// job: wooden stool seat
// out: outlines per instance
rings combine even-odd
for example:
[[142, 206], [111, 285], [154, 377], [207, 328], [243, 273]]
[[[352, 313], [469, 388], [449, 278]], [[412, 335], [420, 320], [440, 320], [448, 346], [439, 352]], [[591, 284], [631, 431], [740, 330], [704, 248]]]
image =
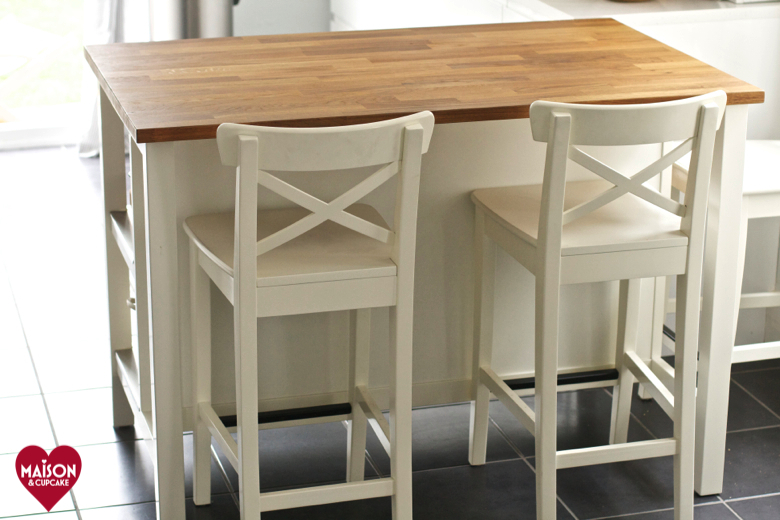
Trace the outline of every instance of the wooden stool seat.
[[[680, 231], [680, 218], [632, 195], [626, 195], [573, 222], [563, 228], [561, 256], [666, 247], [687, 246], [688, 237]], [[492, 188], [475, 190], [472, 195], [472, 201], [508, 230], [534, 246], [537, 240], [542, 193], [542, 185], [529, 185]], [[568, 209], [590, 200], [614, 186], [603, 180], [569, 182], [566, 186], [564, 208]]]
[[[296, 238], [264, 254], [257, 257], [257, 286], [271, 286], [377, 277], [395, 276], [397, 268], [391, 257], [391, 246], [368, 237], [331, 221], [327, 221]], [[184, 226], [186, 232], [214, 265], [228, 275], [233, 277], [235, 212], [222, 213], [199, 215], [186, 219]], [[285, 228], [307, 216], [310, 212], [302, 208], [259, 210], [257, 216], [257, 241], [263, 239]], [[365, 204], [357, 204], [347, 209], [348, 212], [386, 229], [390, 228], [375, 209]]]

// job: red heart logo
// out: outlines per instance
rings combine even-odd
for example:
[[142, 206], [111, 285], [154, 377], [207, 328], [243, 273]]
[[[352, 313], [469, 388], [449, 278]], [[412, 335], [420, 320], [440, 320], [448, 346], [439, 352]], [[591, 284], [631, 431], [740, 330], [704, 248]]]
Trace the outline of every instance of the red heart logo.
[[18, 478], [22, 484], [43, 506], [49, 512], [75, 484], [81, 474], [81, 459], [76, 450], [69, 446], [60, 446], [51, 451], [48, 456], [45, 450], [37, 446], [27, 446], [18, 454], [15, 465]]

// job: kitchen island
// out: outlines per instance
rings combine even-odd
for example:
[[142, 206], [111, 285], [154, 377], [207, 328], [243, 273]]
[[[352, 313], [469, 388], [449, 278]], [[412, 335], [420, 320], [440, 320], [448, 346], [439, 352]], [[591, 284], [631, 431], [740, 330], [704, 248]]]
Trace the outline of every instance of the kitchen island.
[[[232, 208], [235, 172], [220, 165], [214, 139], [218, 124], [228, 122], [285, 126], [322, 126], [361, 123], [394, 117], [426, 109], [435, 113], [437, 126], [422, 167], [415, 294], [414, 403], [418, 406], [470, 400], [473, 208], [467, 195], [475, 188], [541, 182], [545, 147], [531, 141], [527, 117], [530, 104], [537, 99], [587, 103], [641, 103], [683, 98], [719, 89], [727, 91], [729, 105], [716, 143], [704, 282], [712, 287], [703, 306], [702, 356], [707, 356], [707, 327], [733, 331], [742, 168], [748, 104], [763, 102], [763, 91], [610, 19], [197, 40], [87, 47], [87, 58], [102, 87], [103, 165], [111, 332], [115, 366], [115, 425], [145, 422], [156, 445], [157, 488], [160, 518], [185, 518], [181, 432], [189, 428], [189, 304], [187, 242], [180, 223], [190, 215]], [[259, 325], [261, 411], [345, 402], [347, 377], [347, 314], [332, 313], [262, 320]], [[605, 283], [567, 287], [562, 291], [561, 372], [599, 371], [612, 365], [615, 330], [615, 284]], [[494, 360], [498, 373], [506, 379], [530, 377], [533, 369], [533, 278], [504, 256], [498, 256]], [[231, 306], [214, 293], [214, 408], [223, 416], [234, 412]], [[387, 312], [374, 310], [371, 380], [381, 398], [387, 362]], [[301, 175], [296, 182], [321, 199], [361, 180], [363, 172], [347, 171], [324, 178]], [[632, 171], [660, 156], [660, 146], [646, 146], [599, 158], [617, 168]], [[126, 213], [123, 130], [130, 134], [134, 211]], [[131, 348], [129, 314], [124, 303], [134, 285], [140, 337], [136, 351]], [[393, 211], [379, 190], [368, 201], [387, 218]], [[262, 204], [276, 206], [280, 201], [261, 193]], [[126, 264], [133, 264], [136, 276], [128, 282]], [[587, 175], [574, 169], [572, 179]], [[613, 381], [584, 383], [605, 386]]]

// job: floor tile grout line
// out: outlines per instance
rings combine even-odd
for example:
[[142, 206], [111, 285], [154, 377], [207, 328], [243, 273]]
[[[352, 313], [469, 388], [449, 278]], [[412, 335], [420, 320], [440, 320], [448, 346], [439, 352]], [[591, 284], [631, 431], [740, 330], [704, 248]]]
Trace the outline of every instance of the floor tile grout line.
[[774, 424], [776, 425], [771, 425], [755, 427], [740, 429], [732, 430], [728, 430], [726, 434], [737, 433], [741, 433], [755, 431], [765, 430], [772, 429], [776, 429], [780, 428], [780, 424]]
[[658, 509], [654, 510], [630, 513], [593, 518], [587, 520], [605, 520], [620, 519], [635, 516], [664, 512], [673, 511], [673, 508], [666, 508], [662, 509]]
[[[366, 459], [370, 466], [380, 478], [385, 478], [384, 474], [380, 470], [378, 464], [375, 462], [368, 449], [366, 447], [365, 452]], [[344, 420], [340, 422], [349, 432], [348, 420]], [[366, 436], [368, 432], [366, 429]]]
[[126, 503], [124, 504], [118, 504], [101, 506], [89, 508], [84, 508], [84, 511], [93, 511], [112, 508], [132, 506], [150, 504], [156, 504], [156, 501], [148, 501]]
[[[124, 440], [118, 439], [113, 441], [101, 442], [97, 442], [89, 444], [68, 445], [76, 449], [83, 448], [87, 448], [97, 446], [103, 446], [113, 444], [125, 444], [136, 443], [149, 440], [149, 439], [137, 438]], [[9, 452], [7, 453], [0, 453], [0, 456], [4, 456], [11, 455], [18, 452]]]
[[764, 498], [768, 498], [773, 497], [780, 496], [780, 492], [775, 492], [773, 493], [769, 493], [744, 497], [738, 497], [724, 500], [729, 503], [733, 502], [737, 502], [750, 500]]
[[[750, 397], [767, 410], [776, 418], [780, 420], [780, 415], [765, 404], [742, 385], [735, 381], [731, 377], [731, 381], [742, 390]], [[736, 430], [728, 430], [727, 433], [739, 433], [767, 429], [780, 428], [780, 424], [776, 424], [774, 425], [770, 425], [758, 427], [740, 429]], [[658, 438], [641, 420], [633, 411], [629, 413], [650, 436], [654, 439]], [[758, 369], [747, 372], [739, 372], [741, 373], [745, 373], [772, 370], [780, 370], [778, 367], [773, 369]], [[604, 387], [604, 391], [611, 396], [608, 390]]]
[[32, 397], [39, 396], [43, 395], [40, 393], [34, 393], [30, 394], [12, 395], [0, 397], [0, 402], [10, 399], [14, 399]]
[[658, 438], [640, 419], [637, 415], [632, 412], [630, 412], [630, 416], [634, 418], [636, 421], [641, 427], [644, 430], [654, 439], [658, 439]]
[[[108, 505], [87, 508], [83, 508], [83, 511], [93, 511], [121, 507], [133, 506], [149, 504], [156, 504], [156, 501], [152, 500], [145, 500], [147, 501], [133, 502], [120, 504]], [[231, 493], [219, 493], [212, 496], [225, 496]], [[7, 517], [10, 518], [16, 518], [14, 517]]]
[[73, 393], [82, 392], [86, 392], [98, 390], [104, 390], [111, 389], [111, 386], [100, 386], [98, 387], [93, 387], [77, 389], [62, 390], [56, 391], [45, 392], [44, 395], [57, 395]]
[[370, 453], [368, 449], [365, 450], [366, 455], [366, 459], [369, 464], [369, 465], [375, 472], [379, 478], [385, 478], [385, 476], [376, 463]]
[[[462, 468], [475, 467], [468, 463], [462, 464], [458, 464], [449, 466], [437, 467], [424, 468], [424, 469], [413, 470], [413, 474], [425, 473], [430, 472], [453, 469]], [[520, 462], [524, 459], [502, 459], [500, 460], [486, 461], [485, 465], [490, 465], [511, 462]]]
[[744, 520], [731, 506], [724, 501], [720, 495], [718, 495], [718, 499], [720, 503], [721, 503], [739, 520]]
[[590, 520], [604, 520], [619, 519], [627, 517], [657, 513], [663, 512], [674, 511], [674, 508], [662, 508], [648, 511], [644, 511], [632, 513], [628, 513], [616, 515], [612, 515], [604, 517], [600, 517], [589, 519]]
[[6, 516], [0, 517], [0, 520], [25, 520], [29, 518], [32, 519], [36, 517], [41, 517], [45, 515], [54, 514], [63, 514], [77, 511], [74, 509], [68, 509], [61, 511], [55, 511], [39, 513], [35, 513], [23, 515]]
[[579, 516], [578, 518], [573, 511], [562, 499], [558, 494], [556, 494], [556, 498], [571, 516], [574, 520], [579, 520]]
[[80, 448], [84, 448], [96, 446], [100, 446], [112, 444], [129, 443], [135, 443], [152, 439], [136, 438], [132, 439], [118, 439], [111, 441], [97, 442], [85, 444], [69, 445], [70, 446], [77, 449]]
[[777, 366], [773, 367], [761, 368], [745, 370], [742, 371], [732, 372], [732, 377], [736, 375], [753, 373], [760, 372], [776, 370], [780, 370], [780, 366]]
[[496, 428], [500, 435], [515, 453], [517, 453], [520, 459], [524, 460], [527, 458], [520, 449], [509, 437], [500, 426], [496, 423], [492, 417], [489, 418], [490, 423]]
[[[2, 270], [2, 276], [9, 289], [9, 294], [13, 308], [16, 312], [16, 317], [18, 321], [36, 381], [44, 407], [47, 419], [55, 446], [59, 447], [60, 445], [51, 417], [46, 397], [43, 392], [42, 386], [36, 364], [29, 343], [27, 332], [19, 310], [14, 291], [9, 279], [7, 269], [4, 262], [0, 262], [0, 270]], [[76, 497], [72, 488], [68, 492], [71, 498], [78, 520], [82, 520]]]
[[[617, 519], [617, 520], [628, 517], [665, 512], [674, 511], [673, 507], [669, 508], [663, 508], [645, 511], [640, 511], [632, 513], [622, 513], [615, 515], [593, 518], [587, 520], [610, 520]], [[711, 501], [698, 504], [694, 504], [694, 508], [701, 508], [721, 504], [717, 501]]]
[[[659, 439], [641, 420], [634, 412], [630, 412], [630, 417], [633, 417], [643, 430], [644, 430], [654, 439]], [[604, 386], [604, 390], [612, 399], [612, 394]], [[652, 398], [648, 400], [654, 401]], [[633, 399], [633, 393], [632, 395], [632, 401]]]
[[[558, 493], [556, 493], [556, 499], [567, 511], [572, 516], [574, 520], [580, 520], [571, 509], [562, 499]], [[523, 457], [523, 462], [530, 468], [534, 475], [536, 475], [536, 471], [535, 467], [531, 464], [529, 460]]]
[[780, 415], [773, 410], [759, 399], [751, 392], [742, 385], [736, 381], [732, 379], [732, 382], [738, 387], [748, 394], [752, 398], [767, 410], [778, 419], [780, 419]]

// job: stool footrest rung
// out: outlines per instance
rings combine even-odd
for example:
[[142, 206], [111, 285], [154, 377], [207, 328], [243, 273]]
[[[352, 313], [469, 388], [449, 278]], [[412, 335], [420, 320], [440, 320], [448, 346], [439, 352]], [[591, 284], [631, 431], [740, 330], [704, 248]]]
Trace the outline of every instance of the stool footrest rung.
[[735, 346], [733, 350], [731, 362], [736, 363], [774, 359], [780, 358], [780, 341], [769, 342]]
[[635, 352], [626, 352], [622, 361], [655, 400], [668, 416], [673, 418], [674, 410], [674, 397], [661, 380], [644, 361], [641, 360]]
[[507, 408], [530, 433], [535, 434], [535, 412], [489, 367], [480, 367], [480, 382], [486, 386]]
[[127, 211], [110, 211], [111, 226], [111, 230], [117, 245], [129, 269], [132, 278], [135, 279], [135, 259], [132, 224], [128, 216]]
[[[114, 355], [119, 371], [119, 376], [126, 395], [136, 419], [136, 425], [140, 430], [141, 438], [154, 438], [154, 424], [152, 418], [151, 410], [143, 410], [140, 405], [141, 401], [141, 390], [139, 382], [138, 371], [132, 349], [126, 349], [114, 351]], [[152, 459], [156, 462], [156, 456]]]
[[740, 300], [740, 309], [765, 308], [769, 308], [780, 307], [780, 291], [772, 291], [768, 292], [742, 293]]
[[[279, 410], [275, 410], [258, 413], [258, 425], [282, 422], [286, 422], [301, 421], [309, 419], [347, 415], [352, 414], [352, 407], [350, 403], [340, 403], [336, 404], [332, 404]], [[220, 416], [220, 419], [226, 428], [237, 427], [237, 415], [230, 415], [228, 416]]]
[[198, 412], [200, 419], [204, 421], [210, 432], [234, 469], [238, 470], [238, 447], [236, 442], [226, 428], [209, 403], [198, 403]]
[[662, 358], [655, 358], [650, 361], [650, 367], [654, 374], [664, 383], [665, 387], [671, 391], [673, 391], [673, 383], [675, 375], [674, 367], [671, 366], [667, 361]]
[[373, 480], [346, 483], [270, 492], [260, 494], [260, 508], [262, 512], [318, 505], [388, 496], [394, 495], [394, 478], [381, 478]]
[[134, 409], [140, 409], [141, 397], [141, 390], [139, 382], [139, 377], [137, 365], [133, 353], [132, 348], [120, 350], [114, 351], [114, 355], [119, 371], [119, 375], [125, 388], [125, 392]]
[[[616, 381], [620, 375], [616, 369], [601, 369], [588, 371], [563, 374], [557, 375], [557, 383], [558, 387], [584, 384], [589, 383]], [[535, 389], [535, 377], [527, 377], [525, 378], [509, 379], [504, 381], [513, 391], [523, 390]]]
[[387, 454], [390, 455], [391, 451], [390, 436], [390, 428], [387, 420], [368, 389], [362, 385], [356, 386], [356, 392], [359, 405], [368, 418], [369, 422], [376, 434]]
[[570, 450], [558, 451], [556, 455], [556, 468], [561, 469], [592, 465], [675, 455], [677, 451], [677, 439], [669, 438], [609, 445]]

